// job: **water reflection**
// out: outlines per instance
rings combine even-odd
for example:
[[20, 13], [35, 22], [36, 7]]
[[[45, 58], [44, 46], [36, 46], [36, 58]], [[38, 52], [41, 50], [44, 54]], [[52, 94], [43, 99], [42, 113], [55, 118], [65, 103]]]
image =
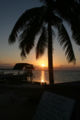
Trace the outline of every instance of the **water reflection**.
[[41, 71], [41, 83], [45, 83], [45, 75], [44, 71]]

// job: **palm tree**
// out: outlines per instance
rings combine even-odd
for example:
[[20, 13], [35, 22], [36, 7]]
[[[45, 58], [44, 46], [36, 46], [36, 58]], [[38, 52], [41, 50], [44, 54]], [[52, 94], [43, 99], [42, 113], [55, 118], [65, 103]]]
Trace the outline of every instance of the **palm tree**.
[[[39, 38], [36, 47], [36, 58], [38, 58], [43, 54], [46, 47], [48, 48], [48, 61], [49, 79], [50, 85], [52, 85], [54, 84], [53, 69], [53, 41], [52, 37], [54, 37], [54, 31], [55, 33], [54, 27], [56, 27], [58, 31], [59, 41], [60, 45], [63, 46], [64, 51], [65, 49], [65, 54], [67, 58], [68, 62], [75, 62], [76, 60], [74, 53], [73, 48], [71, 41], [71, 40], [65, 27], [63, 23], [64, 19], [65, 20], [70, 23], [73, 34], [72, 34], [75, 39], [74, 40], [79, 46], [80, 44], [80, 39], [79, 41], [80, 35], [79, 31], [80, 29], [79, 24], [79, 19], [80, 17], [76, 13], [75, 11], [78, 11], [78, 13], [80, 12], [79, 9], [80, 8], [77, 2], [75, 2], [73, 1], [75, 0], [71, 0], [72, 2], [68, 5], [69, 0], [68, 3], [67, 0], [66, 1], [62, 0], [59, 2], [60, 0], [40, 0], [45, 3], [44, 6], [33, 8], [24, 12], [20, 18], [19, 18], [14, 27], [9, 37], [9, 43], [11, 43], [15, 42], [17, 37], [19, 38], [19, 46], [21, 50], [21, 55], [22, 57], [26, 57], [26, 54], [29, 54], [30, 50], [34, 47], [35, 39], [36, 35], [39, 35]], [[74, 18], [76, 17], [77, 21], [77, 23], [76, 22], [76, 21]], [[76, 6], [73, 4], [76, 3]], [[67, 4], [66, 6], [65, 2], [67, 3]], [[78, 6], [77, 8], [75, 7], [77, 6]], [[60, 4], [63, 3], [65, 4]], [[73, 11], [72, 9], [73, 7]], [[77, 28], [76, 27], [77, 24]], [[76, 29], [78, 28], [78, 30]]]

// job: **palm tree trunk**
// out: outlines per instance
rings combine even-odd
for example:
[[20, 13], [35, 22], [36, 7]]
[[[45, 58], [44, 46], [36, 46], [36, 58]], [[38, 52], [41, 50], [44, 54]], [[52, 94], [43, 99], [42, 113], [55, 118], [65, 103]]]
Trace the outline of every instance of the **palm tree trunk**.
[[53, 70], [53, 56], [52, 52], [53, 54], [52, 41], [52, 32], [51, 25], [52, 24], [48, 23], [48, 64], [49, 78], [49, 82], [51, 86], [54, 85], [54, 81]]

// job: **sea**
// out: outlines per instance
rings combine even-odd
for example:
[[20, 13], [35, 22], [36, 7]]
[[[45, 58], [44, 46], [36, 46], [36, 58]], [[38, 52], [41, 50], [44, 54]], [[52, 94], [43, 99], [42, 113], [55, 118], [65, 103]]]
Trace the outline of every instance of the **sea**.
[[[80, 80], [80, 70], [54, 70], [53, 75], [54, 73], [54, 81], [55, 85], [57, 83], [73, 82], [79, 82]], [[46, 82], [44, 83], [49, 84], [49, 75], [47, 70], [34, 70], [32, 71], [33, 73], [33, 77], [32, 81], [35, 82], [41, 82], [39, 83], [44, 82]], [[0, 70], [0, 73], [7, 73], [5, 72], [9, 73], [12, 71], [10, 70]], [[16, 73], [18, 71], [15, 71], [15, 75]]]
[[[55, 85], [56, 83], [60, 83], [73, 82], [79, 82], [80, 80], [80, 70], [54, 70], [53, 75], [54, 73], [54, 81]], [[45, 71], [33, 71], [33, 81], [42, 82], [46, 82], [48, 85], [49, 81], [49, 75], [47, 70]]]

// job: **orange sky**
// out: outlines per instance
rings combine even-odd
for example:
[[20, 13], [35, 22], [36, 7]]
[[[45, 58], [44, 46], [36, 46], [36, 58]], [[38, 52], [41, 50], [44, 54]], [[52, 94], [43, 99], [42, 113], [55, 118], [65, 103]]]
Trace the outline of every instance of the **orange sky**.
[[[18, 48], [19, 44], [17, 42], [12, 45], [9, 45], [7, 40], [6, 42], [5, 40], [5, 44], [2, 44], [0, 47], [1, 51], [0, 49], [0, 65], [3, 64], [13, 65], [17, 63], [28, 63], [33, 64], [39, 66], [41, 66], [41, 64], [45, 64], [45, 66], [48, 66], [47, 50], [46, 48], [46, 50], [42, 57], [40, 57], [37, 61], [36, 58], [35, 52], [36, 54], [35, 49], [36, 48], [33, 48], [28, 56], [23, 60], [22, 59], [20, 55], [20, 49]], [[74, 50], [76, 58], [76, 65], [74, 66], [74, 64], [73, 63], [69, 63], [68, 65], [68, 63], [65, 56], [65, 52], [62, 48], [57, 41], [57, 39], [54, 43], [54, 47], [53, 56], [54, 54], [53, 59], [53, 63], [54, 67], [66, 67], [64, 66], [68, 67], [75, 67], [78, 66], [79, 68], [80, 64], [80, 48], [74, 44]]]
[[[19, 3], [18, 0], [14, 0], [13, 2], [9, 0], [5, 0], [5, 7], [3, 7], [4, 5], [4, 0], [3, 0], [1, 1], [0, 2], [0, 6], [1, 4], [0, 10], [1, 8], [0, 13], [1, 11], [0, 17], [1, 15], [0, 20], [0, 66], [3, 65], [14, 65], [16, 63], [28, 63], [41, 66], [41, 64], [45, 64], [46, 67], [48, 65], [47, 54], [47, 49], [46, 51], [42, 57], [37, 60], [36, 61], [35, 53], [35, 49], [31, 50], [30, 54], [28, 55], [26, 59], [22, 60], [20, 56], [20, 51], [18, 47], [19, 46], [18, 42], [14, 43], [16, 44], [10, 45], [9, 46], [8, 39], [13, 27], [18, 19], [26, 9], [28, 9], [39, 6], [42, 4], [38, 2], [40, 1], [34, 0], [19, 0]], [[54, 50], [53, 55], [54, 53], [53, 65], [56, 67], [74, 67], [79, 66], [80, 66], [80, 47], [75, 45], [74, 43], [73, 45], [74, 50], [76, 57], [76, 65], [74, 66], [74, 64], [72, 63], [68, 64], [67, 60], [66, 59], [64, 49], [63, 51], [56, 39], [58, 38], [54, 38], [54, 44], [53, 42], [54, 46]], [[70, 25], [67, 25], [65, 22], [65, 24], [67, 28], [66, 28], [71, 35], [70, 29]]]
[[[9, 65], [14, 65], [14, 64], [19, 62], [20, 63], [28, 63], [33, 64], [37, 66], [42, 66], [40, 65], [45, 64], [45, 68], [46, 67], [48, 66], [47, 51], [47, 49], [44, 55], [38, 59], [36, 61], [36, 58], [34, 50], [30, 51], [32, 52], [27, 56], [28, 57], [23, 60], [21, 59], [20, 55], [20, 51], [18, 48], [17, 51], [18, 52], [12, 51], [12, 54], [8, 53], [6, 55], [8, 54], [8, 56], [6, 56], [2, 57], [2, 61], [0, 58], [0, 64], [6, 65], [9, 64], [7, 65], [11, 64]], [[69, 67], [75, 67], [80, 66], [79, 58], [77, 58], [77, 62], [75, 66], [73, 63], [68, 64], [68, 63], [64, 54], [64, 52], [60, 51], [60, 55], [58, 52], [58, 51], [55, 50], [53, 60], [54, 62], [53, 63], [54, 67], [62, 67], [60, 68]]]

